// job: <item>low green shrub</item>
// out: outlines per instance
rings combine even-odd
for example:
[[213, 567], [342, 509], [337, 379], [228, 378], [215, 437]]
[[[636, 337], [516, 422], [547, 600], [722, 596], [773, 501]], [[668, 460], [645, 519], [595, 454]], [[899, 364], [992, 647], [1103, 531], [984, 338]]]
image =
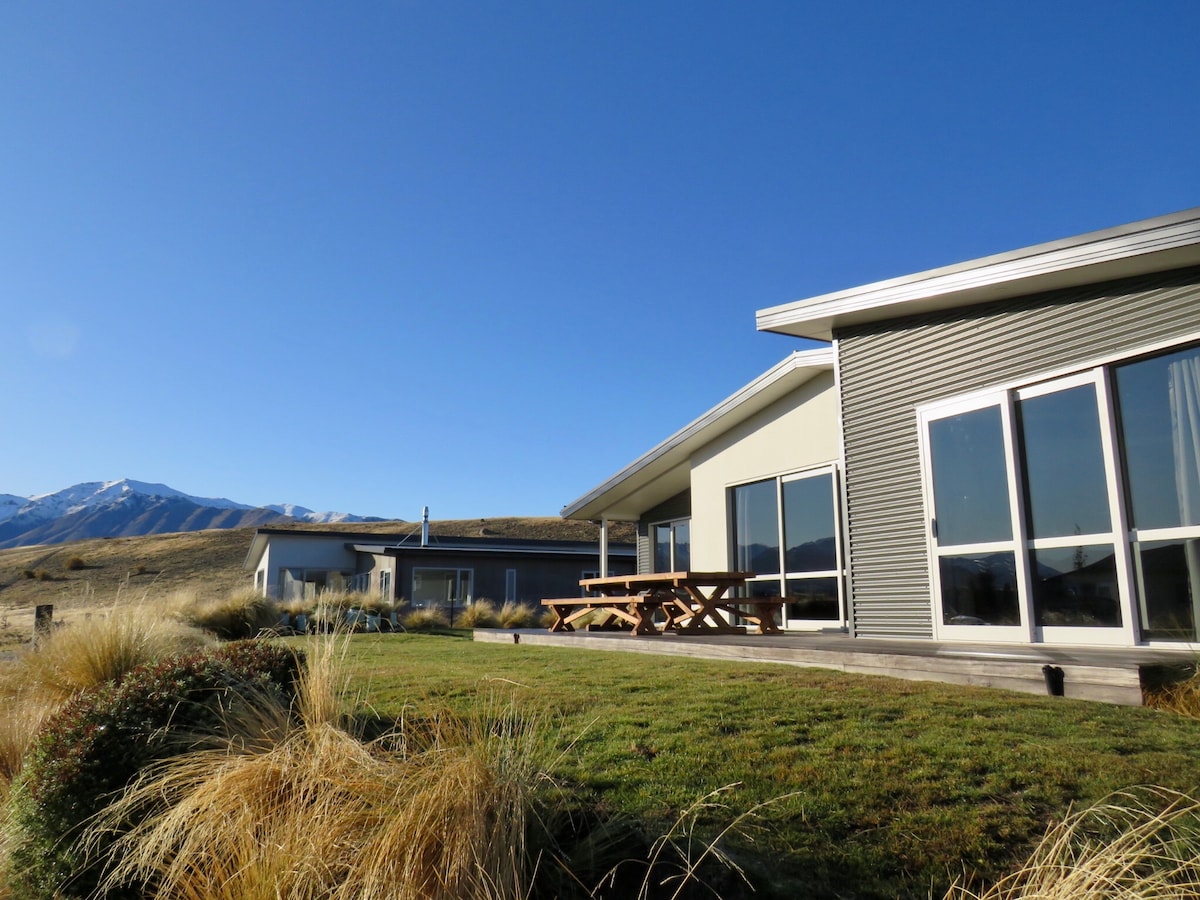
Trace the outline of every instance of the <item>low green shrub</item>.
[[[294, 697], [303, 659], [286, 647], [258, 642], [240, 642], [169, 658], [131, 671], [119, 683], [105, 684], [72, 700], [44, 726], [11, 790], [9, 811], [13, 828], [11, 855], [12, 880], [19, 896], [31, 898], [87, 898], [93, 896], [106, 868], [116, 862], [111, 853], [119, 829], [84, 847], [80, 839], [86, 824], [147, 765], [179, 754], [209, 736], [223, 734], [232, 716], [264, 694], [285, 695], [285, 708]], [[105, 898], [140, 900], [144, 894], [138, 884], [104, 892]]]

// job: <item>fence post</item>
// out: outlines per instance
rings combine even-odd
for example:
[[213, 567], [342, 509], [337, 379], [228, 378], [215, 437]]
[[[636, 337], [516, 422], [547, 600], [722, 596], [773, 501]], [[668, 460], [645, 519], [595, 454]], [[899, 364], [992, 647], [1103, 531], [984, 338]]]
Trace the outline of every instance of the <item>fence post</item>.
[[53, 604], [42, 604], [35, 607], [35, 614], [33, 643], [36, 646], [41, 638], [49, 634], [52, 629], [53, 623]]

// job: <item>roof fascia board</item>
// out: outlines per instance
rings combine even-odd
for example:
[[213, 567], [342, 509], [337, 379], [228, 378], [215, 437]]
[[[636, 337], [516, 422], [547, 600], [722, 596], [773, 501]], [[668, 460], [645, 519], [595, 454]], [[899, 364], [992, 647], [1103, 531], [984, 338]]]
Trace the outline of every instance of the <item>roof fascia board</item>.
[[[355, 552], [368, 553], [373, 555], [418, 556], [423, 554], [432, 555], [449, 555], [472, 556], [494, 555], [503, 556], [574, 557], [594, 558], [598, 552], [598, 545], [576, 548], [536, 548], [443, 546], [428, 545], [424, 546], [388, 545], [367, 545], [346, 545]], [[609, 544], [609, 555], [621, 557], [631, 557], [636, 555], [636, 545], [625, 543]]]
[[760, 310], [756, 315], [757, 330], [828, 340], [837, 325], [874, 321], [912, 313], [969, 305], [1019, 295], [1200, 264], [1200, 207], [1185, 211], [896, 278]]
[[614, 507], [623, 499], [662, 471], [682, 462], [690, 448], [741, 422], [760, 408], [752, 402], [770, 393], [771, 389], [798, 373], [808, 374], [806, 381], [821, 371], [832, 371], [836, 354], [831, 346], [811, 350], [794, 352], [753, 381], [654, 447], [591, 491], [564, 507], [561, 513], [562, 518], [593, 518], [602, 513], [601, 507]]

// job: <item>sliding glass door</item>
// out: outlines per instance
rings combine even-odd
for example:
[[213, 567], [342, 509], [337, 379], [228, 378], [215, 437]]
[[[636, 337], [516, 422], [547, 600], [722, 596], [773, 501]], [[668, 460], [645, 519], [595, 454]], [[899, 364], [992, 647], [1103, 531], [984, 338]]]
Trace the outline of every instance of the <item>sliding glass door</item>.
[[938, 635], [946, 638], [1084, 643], [1128, 643], [1134, 639], [1128, 608], [1131, 566], [1119, 501], [1121, 486], [1115, 439], [1116, 427], [1103, 368], [1020, 390], [995, 392], [925, 411], [922, 420]]
[[839, 524], [836, 477], [831, 467], [735, 486], [731, 491], [731, 525], [734, 568], [754, 574], [745, 587], [750, 596], [784, 597], [782, 627], [793, 629], [839, 628], [845, 617], [842, 596], [842, 568], [838, 538]]
[[1144, 639], [1193, 642], [1197, 640], [1197, 624], [1200, 620], [1200, 348], [1191, 348], [1115, 367], [1115, 382], [1119, 401], [1123, 455], [1129, 499], [1130, 537], [1135, 567], [1138, 624]]

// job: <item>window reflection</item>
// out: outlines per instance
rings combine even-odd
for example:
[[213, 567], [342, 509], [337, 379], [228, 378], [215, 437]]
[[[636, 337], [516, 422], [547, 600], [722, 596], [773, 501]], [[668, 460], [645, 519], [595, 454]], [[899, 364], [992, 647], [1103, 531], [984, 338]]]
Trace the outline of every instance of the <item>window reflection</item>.
[[837, 569], [832, 474], [826, 474], [783, 482], [785, 561], [787, 573], [829, 571]]
[[658, 572], [685, 571], [690, 569], [690, 520], [679, 520], [674, 522], [659, 523], [652, 526], [653, 555], [653, 571]]
[[1191, 349], [1118, 367], [1116, 373], [1126, 471], [1134, 525], [1140, 529], [1200, 525], [1200, 348]]
[[1035, 619], [1037, 625], [1054, 626], [1118, 627], [1122, 624], [1114, 553], [1112, 544], [1094, 544], [1072, 547], [1034, 550], [1031, 554]]
[[942, 556], [939, 561], [942, 606], [944, 625], [1019, 625], [1020, 621], [1015, 566], [1015, 555], [1011, 552], [999, 552], [990, 554]]
[[1179, 540], [1135, 543], [1135, 558], [1142, 603], [1140, 623], [1143, 639], [1196, 641], [1196, 625], [1193, 605], [1200, 594], [1200, 539], [1181, 539]]
[[933, 421], [929, 428], [935, 508], [937, 512], [938, 540], [942, 546], [1009, 540], [1012, 535], [1002, 421], [999, 407], [993, 406]]
[[836, 578], [807, 578], [801, 579], [787, 578], [786, 610], [788, 619], [835, 620], [839, 618], [838, 587]]
[[671, 546], [670, 542], [671, 532], [669, 525], [661, 524], [654, 526], [654, 559], [653, 568], [655, 572], [671, 572]]
[[779, 531], [777, 482], [773, 479], [736, 487], [733, 492], [734, 504], [735, 565], [739, 571], [748, 571], [760, 574], [780, 574]]
[[824, 471], [790, 478], [777, 478], [735, 487], [732, 492], [732, 524], [737, 568], [757, 574], [737, 595], [756, 597], [785, 597], [787, 620], [839, 620], [841, 616], [835, 502], [833, 472]]
[[673, 567], [675, 571], [686, 571], [691, 568], [690, 553], [690, 522], [686, 521], [676, 522], [672, 527], [672, 539], [674, 551], [673, 560]]
[[1037, 538], [1111, 532], [1111, 522], [1095, 388], [1091, 384], [1019, 401], [1016, 407], [1020, 424], [1025, 493], [1031, 538]]

